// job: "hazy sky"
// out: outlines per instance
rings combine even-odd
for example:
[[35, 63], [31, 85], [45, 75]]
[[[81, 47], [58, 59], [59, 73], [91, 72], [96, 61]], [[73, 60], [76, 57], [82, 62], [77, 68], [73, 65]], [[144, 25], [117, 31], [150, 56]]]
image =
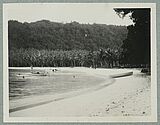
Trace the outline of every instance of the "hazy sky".
[[17, 20], [21, 22], [33, 22], [44, 19], [56, 22], [61, 22], [65, 23], [67, 22], [76, 21], [80, 23], [88, 23], [92, 24], [93, 23], [104, 24], [123, 25], [129, 25], [133, 23], [129, 18], [129, 16], [128, 16], [123, 19], [122, 19], [117, 15], [113, 9], [113, 6], [112, 6], [108, 4], [79, 4], [50, 4], [52, 3], [48, 4], [40, 3], [38, 4], [8, 4], [4, 5], [5, 10], [7, 10], [8, 20]]

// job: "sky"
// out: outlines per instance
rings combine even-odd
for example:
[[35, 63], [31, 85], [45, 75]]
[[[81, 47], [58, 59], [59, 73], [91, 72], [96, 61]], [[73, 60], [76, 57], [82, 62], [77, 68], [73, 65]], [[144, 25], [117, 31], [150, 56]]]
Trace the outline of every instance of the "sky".
[[49, 20], [55, 22], [69, 23], [74, 21], [85, 24], [91, 24], [95, 23], [99, 24], [116, 25], [129, 25], [133, 24], [132, 20], [129, 17], [129, 15], [127, 16], [123, 19], [118, 16], [113, 9], [115, 7], [108, 4], [91, 4], [83, 3], [85, 4], [80, 3], [72, 4], [61, 4], [53, 3], [55, 4], [47, 3], [49, 4], [44, 3], [34, 4], [24, 4], [20, 3], [18, 4], [8, 4], [4, 5], [5, 15], [5, 17], [6, 15], [8, 20], [17, 20], [20, 22], [33, 22], [41, 20]]

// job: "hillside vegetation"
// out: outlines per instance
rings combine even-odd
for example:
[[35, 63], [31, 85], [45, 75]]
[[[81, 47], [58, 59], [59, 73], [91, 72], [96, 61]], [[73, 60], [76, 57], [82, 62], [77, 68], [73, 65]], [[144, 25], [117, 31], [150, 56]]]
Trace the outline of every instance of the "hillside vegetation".
[[118, 65], [119, 58], [121, 51], [121, 47], [123, 43], [127, 36], [127, 27], [123, 26], [119, 26], [100, 24], [80, 24], [77, 22], [65, 23], [67, 24], [52, 22], [45, 20], [29, 23], [23, 23], [16, 21], [10, 20], [8, 23], [9, 52], [9, 66], [32, 66], [30, 65], [37, 66], [84, 66], [91, 67], [89, 66], [96, 67], [113, 67], [113, 65]]
[[8, 22], [9, 37], [9, 47], [10, 49], [15, 48], [31, 48], [40, 49], [61, 50], [71, 50], [75, 49], [86, 50], [97, 50], [101, 48], [107, 49], [105, 48], [118, 49], [122, 45], [122, 41], [127, 38], [127, 27], [123, 26], [119, 26], [100, 24], [80, 24], [77, 22], [65, 23], [67, 24], [52, 22], [45, 20], [29, 23], [23, 23], [16, 21], [12, 20]]

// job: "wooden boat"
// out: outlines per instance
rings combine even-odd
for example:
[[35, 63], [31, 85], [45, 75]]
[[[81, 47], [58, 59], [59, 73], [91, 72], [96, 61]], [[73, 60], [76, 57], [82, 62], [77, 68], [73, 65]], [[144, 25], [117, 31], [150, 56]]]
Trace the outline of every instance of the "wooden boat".
[[32, 76], [47, 76], [47, 74], [39, 72], [34, 72], [33, 71]]
[[27, 82], [24, 80], [12, 80], [14, 81], [10, 81], [13, 82]]
[[32, 76], [47, 76], [47, 74], [40, 72], [32, 72]]
[[116, 78], [128, 76], [133, 75], [133, 72], [126, 72], [128, 73], [123, 73], [119, 74], [111, 75], [112, 78]]

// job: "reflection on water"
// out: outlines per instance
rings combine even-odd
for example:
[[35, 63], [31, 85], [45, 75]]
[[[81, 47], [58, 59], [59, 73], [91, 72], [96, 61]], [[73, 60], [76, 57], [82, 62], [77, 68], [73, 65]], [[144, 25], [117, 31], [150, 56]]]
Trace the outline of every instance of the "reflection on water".
[[[80, 89], [90, 87], [98, 84], [104, 81], [104, 79], [97, 77], [88, 75], [84, 73], [63, 71], [53, 72], [51, 71], [47, 72], [47, 76], [41, 76], [37, 74], [33, 74], [29, 71], [31, 70], [13, 69], [15, 70], [11, 69], [13, 70], [9, 70], [9, 100], [23, 98], [28, 97], [34, 95], [42, 95], [51, 93], [53, 94], [58, 93], [62, 93]], [[43, 70], [39, 70], [38, 72], [43, 72]]]

